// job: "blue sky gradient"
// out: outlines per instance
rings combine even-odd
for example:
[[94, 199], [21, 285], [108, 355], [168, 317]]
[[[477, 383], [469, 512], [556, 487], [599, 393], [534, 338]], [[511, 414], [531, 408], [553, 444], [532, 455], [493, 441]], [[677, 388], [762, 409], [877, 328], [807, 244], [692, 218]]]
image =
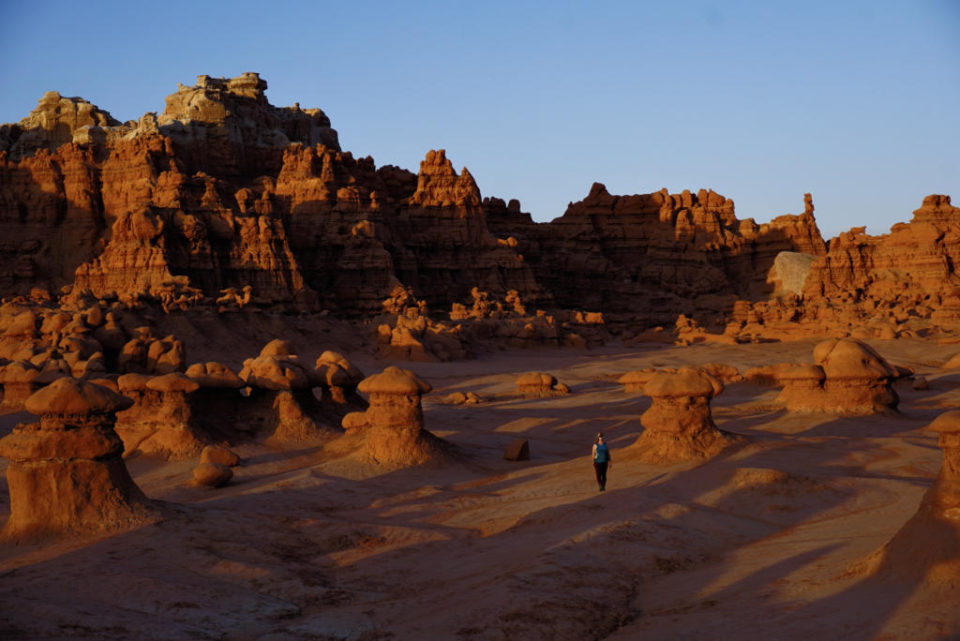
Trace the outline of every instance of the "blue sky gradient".
[[539, 221], [561, 216], [568, 202], [583, 198], [594, 180], [605, 183], [612, 194], [711, 188], [735, 200], [738, 217], [767, 221], [779, 214], [803, 211], [802, 193], [812, 191], [820, 228], [827, 237], [862, 224], [872, 233], [885, 233], [894, 222], [906, 221], [928, 193], [960, 193], [960, 0], [755, 2], [664, 1], [532, 2], [375, 2], [85, 2], [0, 0], [0, 84], [0, 122], [14, 122], [27, 115], [45, 91], [82, 96], [124, 121], [164, 107], [164, 97], [202, 74], [227, 77], [254, 70], [269, 82], [268, 96], [272, 104], [322, 108], [330, 117], [345, 150], [415, 171], [428, 148], [445, 148], [456, 167], [469, 166], [484, 195], [518, 199]]

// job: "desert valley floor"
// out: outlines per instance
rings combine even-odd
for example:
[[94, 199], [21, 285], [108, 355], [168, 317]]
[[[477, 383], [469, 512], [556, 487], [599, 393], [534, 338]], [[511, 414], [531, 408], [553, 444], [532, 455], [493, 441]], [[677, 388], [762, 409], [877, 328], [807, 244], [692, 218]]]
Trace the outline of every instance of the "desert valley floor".
[[[747, 443], [702, 464], [643, 465], [630, 447], [643, 431], [638, 419], [651, 402], [644, 394], [626, 394], [616, 378], [633, 369], [722, 362], [744, 369], [779, 362], [809, 362], [815, 341], [730, 345], [607, 347], [590, 350], [501, 351], [460, 362], [405, 364], [435, 388], [423, 398], [426, 429], [458, 446], [456, 456], [443, 462], [385, 473], [347, 457], [334, 458], [320, 447], [278, 449], [254, 443], [234, 448], [244, 458], [231, 483], [217, 490], [188, 486], [194, 462], [164, 462], [135, 455], [125, 461], [138, 486], [164, 507], [162, 521], [109, 537], [38, 544], [0, 544], [1, 639], [478, 640], [521, 639], [843, 639], [848, 641], [960, 638], [956, 593], [864, 568], [863, 561], [893, 536], [914, 513], [942, 464], [935, 434], [924, 429], [937, 415], [960, 404], [960, 374], [939, 368], [960, 346], [904, 339], [871, 343], [887, 360], [926, 376], [930, 389], [916, 392], [907, 379], [897, 383], [899, 414], [863, 417], [787, 412], [773, 404], [778, 389], [747, 382], [731, 383], [711, 404], [717, 427], [747, 437]], [[523, 399], [516, 392], [517, 375], [532, 370], [551, 372], [573, 392], [559, 398]], [[607, 492], [598, 493], [588, 454], [597, 431], [606, 433], [614, 455]], [[530, 461], [504, 461], [503, 448], [518, 436], [530, 441]], [[454, 391], [474, 392], [485, 400], [479, 405], [446, 405], [441, 400]], [[369, 375], [386, 365], [361, 351], [346, 355]], [[31, 416], [20, 412], [4, 416], [0, 436]], [[10, 514], [6, 481], [0, 481], [0, 523]], [[304, 343], [301, 355], [316, 357]]]

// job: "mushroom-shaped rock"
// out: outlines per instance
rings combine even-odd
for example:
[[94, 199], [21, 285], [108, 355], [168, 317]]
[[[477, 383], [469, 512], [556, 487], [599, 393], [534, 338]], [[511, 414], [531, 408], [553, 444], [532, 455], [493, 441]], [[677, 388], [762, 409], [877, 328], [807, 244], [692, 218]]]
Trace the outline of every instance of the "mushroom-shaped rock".
[[25, 540], [51, 535], [93, 533], [127, 527], [154, 517], [155, 511], [131, 478], [121, 458], [123, 445], [114, 430], [115, 411], [129, 406], [131, 401], [107, 388], [69, 378], [61, 378], [29, 397], [25, 405], [29, 412], [41, 415], [40, 423], [17, 426], [10, 435], [0, 440], [0, 455], [10, 459], [7, 475], [11, 505], [11, 515], [3, 529], [3, 538]]
[[201, 387], [197, 382], [185, 375], [178, 372], [173, 372], [152, 378], [147, 382], [146, 388], [163, 393], [178, 392], [186, 394], [192, 393]]
[[927, 428], [939, 434], [938, 444], [943, 452], [943, 463], [933, 484], [923, 496], [919, 509], [907, 523], [883, 546], [865, 560], [864, 568], [881, 576], [899, 580], [921, 581], [926, 587], [955, 593], [960, 586], [960, 410], [950, 410], [938, 416]]
[[422, 464], [448, 449], [448, 445], [425, 429], [421, 401], [421, 395], [430, 391], [432, 387], [411, 371], [395, 367], [388, 367], [382, 372], [364, 379], [359, 385], [359, 389], [370, 396], [370, 406], [366, 411], [347, 414], [341, 423], [347, 431], [347, 445], [357, 449], [361, 457], [384, 466], [393, 467]]
[[126, 374], [118, 378], [118, 388], [135, 402], [131, 408], [118, 414], [116, 430], [123, 440], [128, 455], [137, 450], [147, 455], [176, 460], [190, 458], [197, 455], [209, 438], [204, 428], [196, 420], [189, 397], [199, 389], [199, 383], [179, 372], [173, 372], [156, 377], [134, 374]]
[[661, 372], [653, 376], [643, 389], [652, 400], [651, 406], [640, 418], [645, 430], [631, 448], [638, 451], [641, 462], [653, 464], [668, 464], [688, 460], [701, 460], [711, 458], [742, 439], [716, 428], [710, 413], [710, 399], [724, 390], [721, 382], [703, 370], [691, 368], [682, 368], [673, 372]]
[[210, 388], [215, 388], [238, 389], [245, 386], [244, 382], [233, 370], [226, 366], [217, 362], [207, 362], [205, 363], [196, 363], [190, 366], [186, 371], [186, 375], [198, 383], [201, 387]]
[[662, 372], [653, 376], [644, 387], [644, 391], [649, 397], [656, 398], [703, 397], [709, 399], [719, 394], [723, 389], [723, 383], [701, 369], [683, 368], [675, 372]]
[[37, 415], [57, 414], [64, 415], [79, 415], [113, 413], [129, 408], [134, 404], [132, 400], [115, 392], [108, 388], [70, 378], [60, 378], [32, 395], [25, 403], [25, 410]]
[[360, 382], [358, 389], [362, 392], [368, 394], [382, 394], [391, 395], [420, 396], [431, 391], [432, 387], [411, 371], [395, 367], [388, 367], [382, 372], [371, 376]]
[[120, 392], [126, 395], [130, 392], [138, 392], [146, 389], [148, 382], [153, 378], [144, 374], [130, 373], [119, 376], [117, 380], [117, 385]]

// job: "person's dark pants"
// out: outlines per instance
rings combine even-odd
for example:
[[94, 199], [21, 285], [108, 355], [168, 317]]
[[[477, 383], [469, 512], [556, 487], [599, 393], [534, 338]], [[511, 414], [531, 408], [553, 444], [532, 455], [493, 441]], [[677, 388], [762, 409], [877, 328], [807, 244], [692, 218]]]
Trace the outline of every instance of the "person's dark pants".
[[594, 466], [598, 485], [600, 490], [604, 492], [607, 479], [607, 472], [608, 462], [594, 462]]

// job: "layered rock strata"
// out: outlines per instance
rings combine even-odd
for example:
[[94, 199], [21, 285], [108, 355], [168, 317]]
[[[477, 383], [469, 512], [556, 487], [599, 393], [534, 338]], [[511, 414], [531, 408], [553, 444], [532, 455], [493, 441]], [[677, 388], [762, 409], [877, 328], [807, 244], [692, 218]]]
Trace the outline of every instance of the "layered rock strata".
[[115, 413], [130, 406], [132, 401], [103, 387], [69, 378], [61, 378], [31, 396], [26, 403], [27, 410], [40, 416], [40, 422], [16, 427], [12, 433], [0, 440], [0, 455], [10, 459], [7, 475], [12, 512], [2, 532], [5, 539], [24, 540], [51, 535], [79, 535], [120, 529], [141, 523], [155, 515], [153, 507], [130, 477], [121, 457], [123, 444], [114, 430]]

